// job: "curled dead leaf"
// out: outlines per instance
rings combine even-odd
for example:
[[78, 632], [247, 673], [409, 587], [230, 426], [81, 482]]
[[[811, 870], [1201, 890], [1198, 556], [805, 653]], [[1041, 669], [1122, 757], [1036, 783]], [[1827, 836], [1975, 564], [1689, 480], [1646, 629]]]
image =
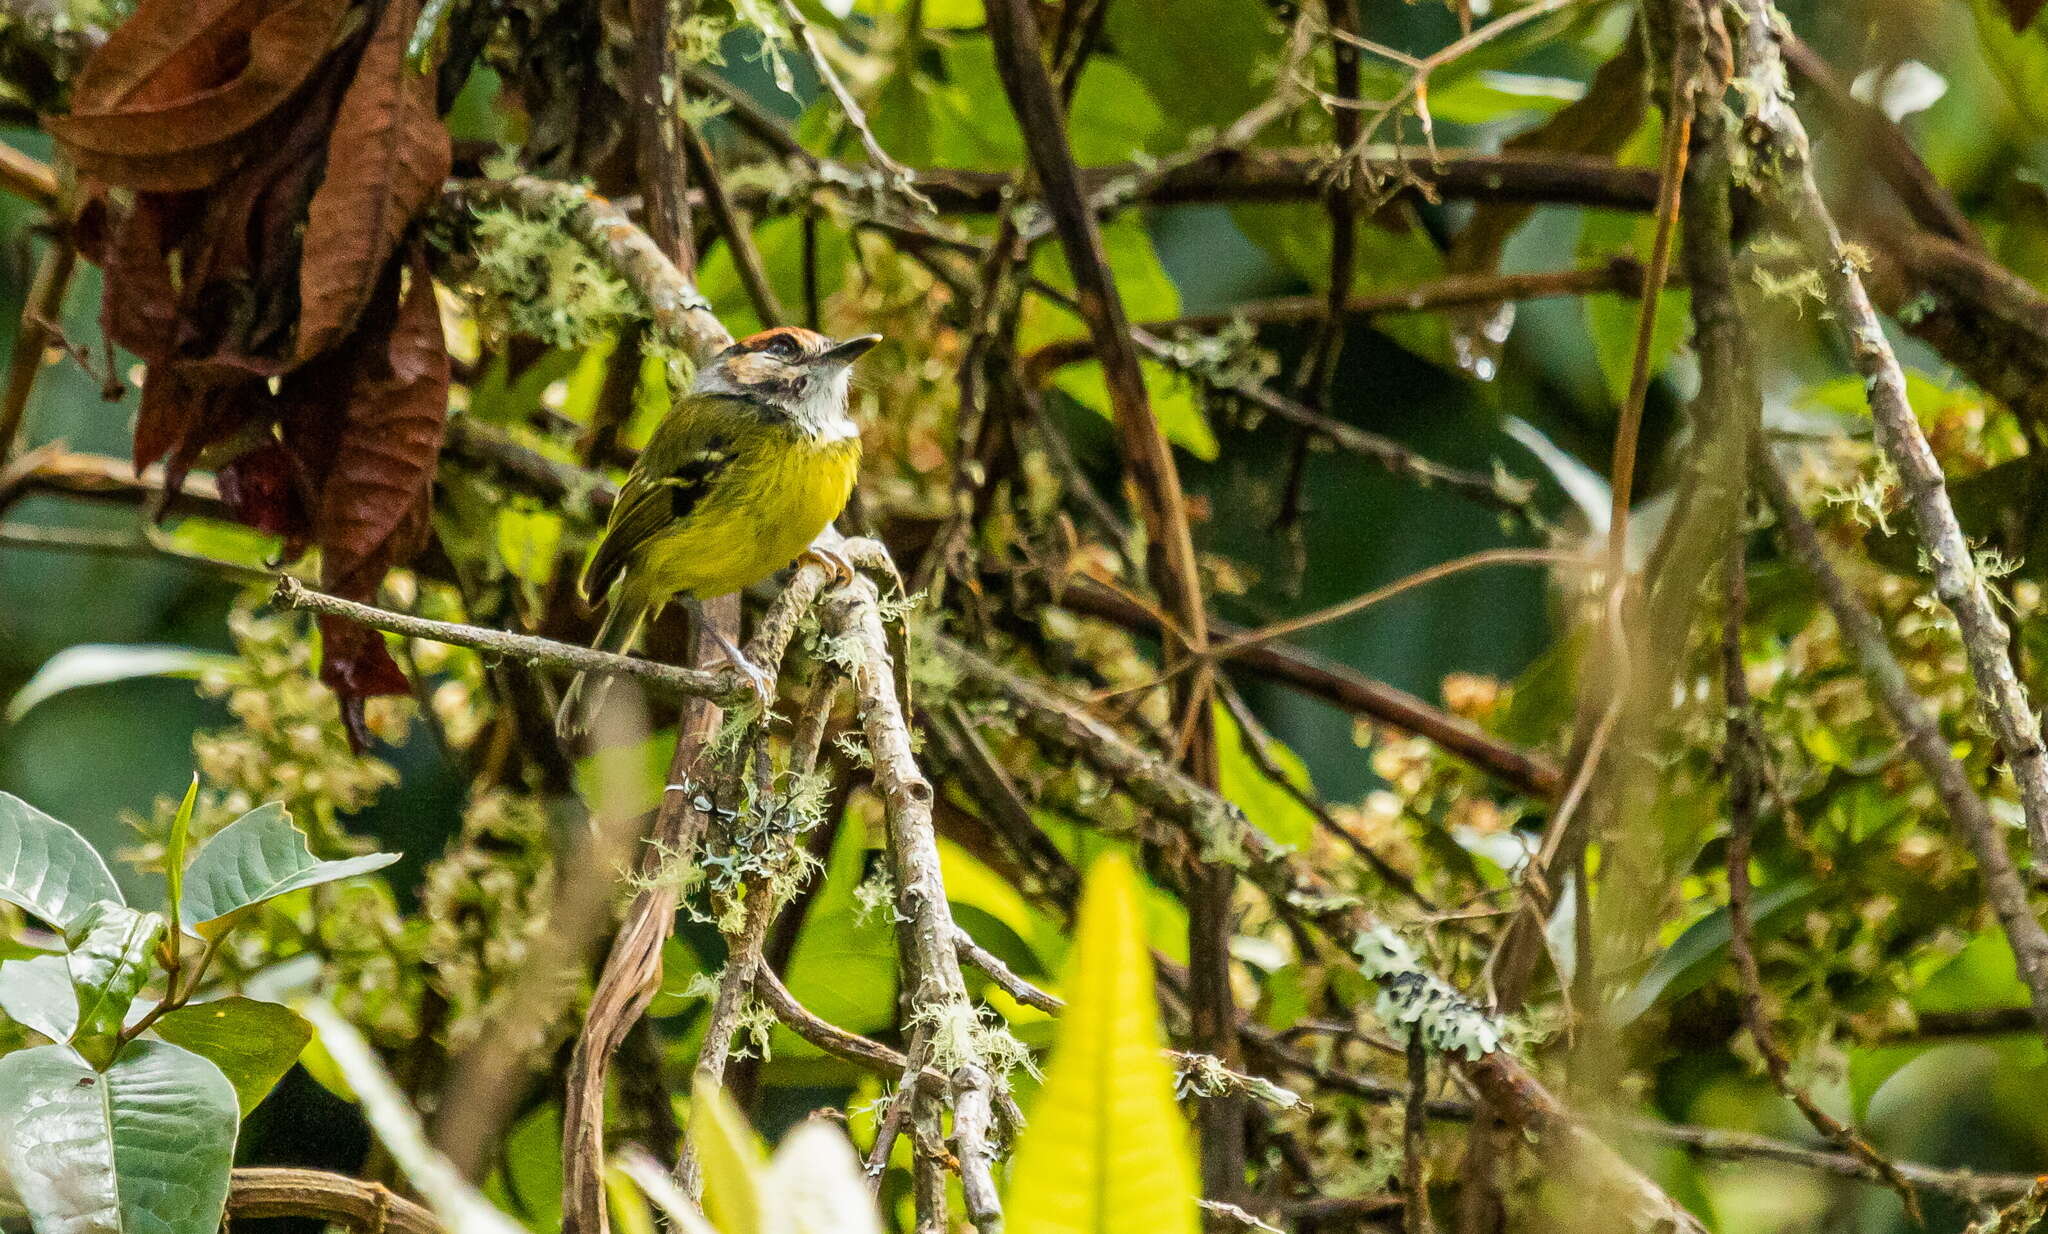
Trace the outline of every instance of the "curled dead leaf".
[[204, 0], [195, 7], [184, 0], [145, 0], [90, 58], [73, 91], [71, 113], [45, 121], [80, 171], [107, 182], [138, 190], [165, 192], [209, 187], [261, 147], [262, 124], [293, 96], [328, 56], [349, 6], [347, 0]]

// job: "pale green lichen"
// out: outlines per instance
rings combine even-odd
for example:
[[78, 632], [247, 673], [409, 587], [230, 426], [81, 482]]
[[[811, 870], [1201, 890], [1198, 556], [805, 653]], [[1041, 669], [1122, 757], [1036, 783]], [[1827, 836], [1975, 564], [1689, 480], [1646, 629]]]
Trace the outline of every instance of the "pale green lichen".
[[1248, 1096], [1276, 1111], [1310, 1110], [1310, 1106], [1298, 1093], [1260, 1077], [1233, 1071], [1216, 1056], [1204, 1053], [1171, 1051], [1176, 1066], [1175, 1093], [1177, 1098], [1212, 1098], [1236, 1094]]
[[855, 916], [857, 924], [865, 925], [877, 920], [896, 922], [907, 920], [896, 910], [896, 885], [893, 877], [886, 867], [877, 866], [854, 888]]
[[557, 348], [578, 349], [615, 334], [627, 322], [647, 318], [647, 305], [615, 272], [569, 232], [566, 219], [581, 203], [566, 192], [540, 212], [530, 212], [505, 206], [486, 206], [473, 211], [468, 248], [475, 254], [469, 290], [476, 298], [479, 321], [505, 332], [533, 336]]
[[926, 1029], [931, 1066], [948, 1074], [964, 1066], [979, 1066], [1000, 1086], [1007, 1090], [1011, 1073], [1021, 1068], [1035, 1079], [1040, 1075], [1033, 1052], [1009, 1031], [1007, 1025], [995, 1012], [975, 1008], [963, 1002], [952, 1002], [920, 1010], [912, 1019], [912, 1025]]
[[1417, 1031], [1428, 1050], [1441, 1054], [1457, 1054], [1471, 1061], [1502, 1048], [1503, 1028], [1494, 1018], [1424, 967], [1413, 947], [1392, 928], [1382, 925], [1363, 932], [1352, 946], [1363, 973], [1381, 987], [1374, 1011], [1397, 1041], [1406, 1044]]

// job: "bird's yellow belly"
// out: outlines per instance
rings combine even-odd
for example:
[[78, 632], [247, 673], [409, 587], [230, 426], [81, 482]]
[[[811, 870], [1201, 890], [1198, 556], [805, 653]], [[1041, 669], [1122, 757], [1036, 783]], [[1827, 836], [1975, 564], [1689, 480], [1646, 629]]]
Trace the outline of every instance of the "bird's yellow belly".
[[[674, 585], [674, 592], [705, 599], [741, 590], [787, 566], [804, 551], [844, 508], [857, 477], [860, 443], [855, 439], [764, 452], [775, 456], [770, 463], [752, 465], [746, 474], [729, 474], [690, 516], [650, 541], [643, 552], [648, 575]], [[734, 467], [750, 467], [744, 460]]]

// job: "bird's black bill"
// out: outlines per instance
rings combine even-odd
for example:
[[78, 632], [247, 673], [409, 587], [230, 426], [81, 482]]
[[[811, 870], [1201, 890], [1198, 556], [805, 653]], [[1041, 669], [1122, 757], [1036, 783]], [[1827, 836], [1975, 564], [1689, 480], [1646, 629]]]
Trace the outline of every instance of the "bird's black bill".
[[865, 354], [881, 341], [883, 336], [875, 333], [851, 338], [839, 343], [818, 355], [815, 360], [819, 363], [849, 364]]

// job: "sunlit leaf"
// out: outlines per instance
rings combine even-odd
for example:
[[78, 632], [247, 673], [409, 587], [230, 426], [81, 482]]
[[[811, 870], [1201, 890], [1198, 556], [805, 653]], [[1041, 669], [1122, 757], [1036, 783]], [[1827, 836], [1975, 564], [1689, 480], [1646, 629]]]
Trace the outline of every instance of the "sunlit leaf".
[[770, 1221], [770, 1201], [763, 1195], [762, 1178], [766, 1169], [766, 1157], [757, 1138], [719, 1086], [700, 1081], [693, 1091], [689, 1134], [700, 1163], [703, 1180], [705, 1211], [721, 1234], [783, 1234]]
[[1081, 909], [1064, 1010], [1043, 1088], [1017, 1145], [1008, 1194], [1007, 1228], [1014, 1234], [1191, 1234], [1199, 1228], [1198, 1191], [1188, 1131], [1173, 1098], [1173, 1080], [1164, 1058], [1136, 874], [1121, 857], [1105, 857], [1091, 869]]
[[190, 826], [199, 788], [199, 774], [195, 772], [173, 818], [165, 845], [164, 868], [167, 886], [167, 905], [168, 931], [172, 947], [176, 948], [180, 933], [180, 917], [183, 898], [184, 874], [190, 836]]
[[232, 926], [238, 914], [281, 894], [381, 869], [398, 860], [399, 853], [376, 853], [342, 860], [324, 861], [314, 857], [282, 804], [270, 803], [249, 813], [215, 834], [201, 849], [186, 872], [185, 928], [203, 938], [216, 938]]
[[298, 1014], [283, 1005], [237, 996], [180, 1008], [159, 1017], [152, 1029], [158, 1036], [214, 1062], [233, 1084], [241, 1113], [246, 1118], [298, 1059], [313, 1034], [310, 1025]]
[[[1253, 756], [1247, 743], [1259, 739], [1241, 729], [1227, 707], [1212, 703], [1218, 756], [1219, 786], [1224, 796], [1242, 810], [1248, 820], [1273, 840], [1290, 849], [1300, 850], [1309, 844], [1317, 821], [1314, 814], [1293, 791], [1271, 778]], [[1306, 764], [1280, 741], [1267, 740], [1263, 746], [1267, 760], [1299, 791], [1314, 792]]]
[[882, 1234], [882, 1226], [861, 1165], [843, 1131], [830, 1122], [810, 1119], [793, 1128], [777, 1147], [768, 1164], [764, 1182], [777, 1199], [787, 1234]]
[[68, 1041], [77, 1028], [78, 1000], [73, 990], [68, 959], [59, 953], [22, 959], [10, 959], [0, 965], [0, 1014], [57, 1042]]
[[77, 1001], [77, 1021], [71, 1043], [90, 1062], [103, 1068], [110, 1059], [130, 1006], [150, 975], [155, 950], [165, 931], [165, 918], [153, 912], [145, 913], [108, 900], [92, 904], [71, 933], [67, 962]]
[[78, 832], [9, 793], [0, 792], [0, 901], [14, 904], [63, 931], [69, 931], [96, 901], [126, 902], [104, 860]]

